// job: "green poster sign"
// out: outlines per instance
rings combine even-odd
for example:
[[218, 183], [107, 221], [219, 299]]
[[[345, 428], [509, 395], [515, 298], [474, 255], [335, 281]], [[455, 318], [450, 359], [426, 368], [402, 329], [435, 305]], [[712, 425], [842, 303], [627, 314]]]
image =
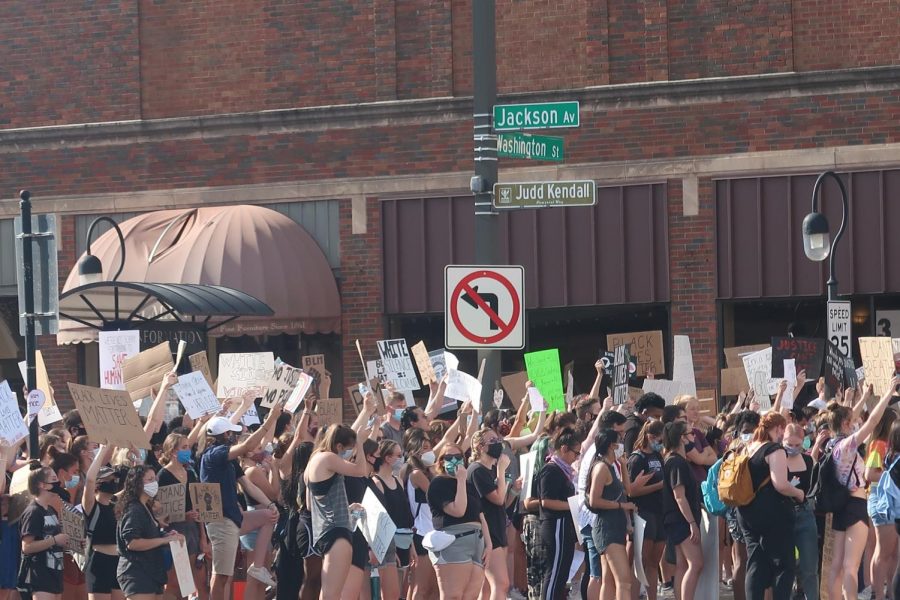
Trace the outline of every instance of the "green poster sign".
[[493, 110], [493, 130], [498, 131], [508, 131], [555, 128], [571, 128], [580, 126], [580, 106], [578, 101], [569, 101], [567, 102], [540, 103], [505, 105], [494, 105]]
[[548, 405], [548, 412], [566, 410], [558, 348], [529, 353], [524, 355], [528, 377], [544, 398]]
[[561, 162], [564, 158], [563, 147], [563, 138], [525, 134], [512, 132], [498, 135], [497, 146], [497, 157], [518, 158]]

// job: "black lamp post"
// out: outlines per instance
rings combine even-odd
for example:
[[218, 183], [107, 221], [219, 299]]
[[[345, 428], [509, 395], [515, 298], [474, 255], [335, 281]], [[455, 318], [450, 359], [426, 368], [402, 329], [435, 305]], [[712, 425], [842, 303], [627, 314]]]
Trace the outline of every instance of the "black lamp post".
[[[834, 171], [826, 171], [819, 175], [815, 182], [812, 194], [812, 212], [805, 217], [802, 224], [802, 231], [805, 256], [813, 261], [821, 262], [829, 258], [829, 278], [827, 282], [827, 297], [829, 301], [837, 299], [837, 281], [834, 273], [835, 249], [844, 232], [849, 214], [848, 195], [843, 182]], [[820, 188], [827, 176], [835, 180], [841, 192], [842, 206], [842, 219], [841, 224], [833, 240], [829, 243], [829, 226], [825, 214], [819, 213], [817, 207]]]
[[102, 264], [99, 258], [91, 254], [91, 241], [93, 232], [96, 225], [102, 221], [110, 223], [118, 235], [120, 244], [121, 258], [119, 267], [111, 280], [116, 282], [124, 267], [126, 253], [124, 241], [124, 237], [119, 227], [118, 223], [108, 216], [101, 216], [94, 220], [89, 227], [86, 237], [86, 255], [78, 262], [78, 270], [81, 285], [97, 282], [102, 280]]

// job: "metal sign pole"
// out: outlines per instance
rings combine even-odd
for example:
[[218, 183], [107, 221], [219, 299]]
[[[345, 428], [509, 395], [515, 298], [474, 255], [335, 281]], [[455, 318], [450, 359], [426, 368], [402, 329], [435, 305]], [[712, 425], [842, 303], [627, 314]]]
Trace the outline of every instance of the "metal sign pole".
[[[21, 239], [17, 242], [22, 244], [24, 303], [23, 311], [25, 320], [26, 385], [29, 391], [36, 389], [36, 348], [33, 267], [32, 237], [31, 196], [30, 191], [22, 190], [20, 194], [20, 208], [22, 220], [22, 230]], [[29, 458], [34, 459], [39, 458], [38, 436], [39, 432], [39, 424], [36, 415], [29, 424], [29, 435], [28, 442]]]

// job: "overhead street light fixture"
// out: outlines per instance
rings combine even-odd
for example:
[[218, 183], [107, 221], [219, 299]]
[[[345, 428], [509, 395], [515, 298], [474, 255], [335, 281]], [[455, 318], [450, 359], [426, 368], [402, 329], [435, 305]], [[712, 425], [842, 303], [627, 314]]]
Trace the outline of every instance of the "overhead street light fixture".
[[[802, 226], [803, 245], [806, 256], [812, 261], [819, 262], [829, 259], [829, 277], [826, 285], [827, 289], [827, 300], [833, 300], [837, 298], [837, 287], [838, 283], [834, 275], [835, 250], [845, 230], [849, 212], [848, 195], [844, 184], [840, 177], [833, 171], [826, 171], [819, 175], [815, 182], [812, 194], [812, 203], [811, 212], [803, 219]], [[842, 205], [842, 218], [840, 226], [833, 240], [830, 240], [829, 224], [825, 216], [818, 209], [820, 189], [826, 178], [831, 178], [837, 183], [841, 193]]]

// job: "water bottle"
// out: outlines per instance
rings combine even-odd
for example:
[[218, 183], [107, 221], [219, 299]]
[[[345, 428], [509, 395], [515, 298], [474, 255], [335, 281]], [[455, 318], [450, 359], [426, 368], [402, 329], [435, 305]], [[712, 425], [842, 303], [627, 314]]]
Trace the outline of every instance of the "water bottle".
[[370, 580], [371, 596], [372, 600], [377, 600], [381, 598], [380, 591], [380, 576], [379, 572], [377, 568], [372, 568], [371, 571]]

